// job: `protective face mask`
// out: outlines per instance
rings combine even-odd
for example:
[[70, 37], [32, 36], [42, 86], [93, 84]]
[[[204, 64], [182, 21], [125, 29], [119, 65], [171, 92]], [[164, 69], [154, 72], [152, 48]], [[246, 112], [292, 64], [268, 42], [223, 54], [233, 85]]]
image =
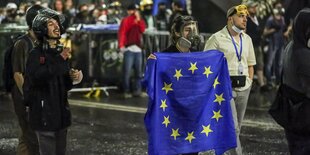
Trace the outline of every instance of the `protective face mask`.
[[191, 47], [196, 46], [201, 42], [201, 39], [199, 35], [198, 29], [197, 22], [191, 22], [184, 27], [181, 29], [188, 29], [190, 28], [189, 32], [186, 37], [185, 36], [185, 34], [182, 34], [183, 37], [187, 39], [191, 44]]
[[234, 25], [232, 25], [232, 28], [235, 32], [239, 34], [243, 32], [244, 31], [240, 29]]
[[201, 41], [201, 37], [197, 34], [195, 34], [191, 33], [190, 35], [189, 33], [188, 39], [191, 43], [191, 47], [199, 45]]
[[151, 15], [152, 14], [152, 10], [150, 9], [146, 9], [142, 12], [146, 15]]
[[[181, 51], [179, 52], [189, 52], [189, 50], [191, 46], [191, 42], [187, 39], [183, 37], [180, 37], [177, 41], [176, 46], [180, 48], [177, 48]], [[183, 48], [185, 51], [182, 51]]]

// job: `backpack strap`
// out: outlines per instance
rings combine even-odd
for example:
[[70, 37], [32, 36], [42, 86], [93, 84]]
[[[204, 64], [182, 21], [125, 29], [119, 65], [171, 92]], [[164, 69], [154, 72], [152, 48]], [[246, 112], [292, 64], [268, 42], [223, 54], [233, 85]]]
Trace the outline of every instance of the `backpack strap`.
[[27, 43], [28, 46], [30, 50], [27, 52], [30, 52], [31, 50], [34, 46], [34, 43], [33, 45], [32, 41], [29, 36], [28, 37], [26, 33], [25, 35], [21, 36], [21, 40], [22, 39], [24, 38]]

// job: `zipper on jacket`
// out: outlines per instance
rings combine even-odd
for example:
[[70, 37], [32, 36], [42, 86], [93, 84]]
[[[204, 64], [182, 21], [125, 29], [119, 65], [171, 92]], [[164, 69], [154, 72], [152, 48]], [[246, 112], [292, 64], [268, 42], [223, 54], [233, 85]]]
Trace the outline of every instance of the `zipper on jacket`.
[[[47, 124], [44, 116], [42, 119], [43, 119], [43, 125], [46, 126]], [[44, 105], [44, 100], [41, 100], [42, 111], [43, 111]]]

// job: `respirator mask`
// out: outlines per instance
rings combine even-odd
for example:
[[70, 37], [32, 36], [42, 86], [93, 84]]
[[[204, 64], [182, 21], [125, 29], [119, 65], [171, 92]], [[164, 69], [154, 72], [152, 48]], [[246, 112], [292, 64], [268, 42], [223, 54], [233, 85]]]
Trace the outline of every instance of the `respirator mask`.
[[[199, 35], [199, 33], [197, 23], [196, 21], [190, 21], [181, 26], [180, 31], [182, 32], [177, 32], [181, 35], [180, 36], [176, 41], [176, 46], [182, 48], [180, 49], [198, 50], [199, 50], [199, 46], [201, 42], [201, 38]], [[185, 51], [180, 51], [183, 52], [187, 52]]]

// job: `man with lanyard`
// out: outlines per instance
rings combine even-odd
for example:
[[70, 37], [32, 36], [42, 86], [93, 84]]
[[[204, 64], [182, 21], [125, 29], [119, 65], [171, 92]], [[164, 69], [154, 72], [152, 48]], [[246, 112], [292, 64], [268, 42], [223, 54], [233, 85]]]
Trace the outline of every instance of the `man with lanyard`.
[[223, 29], [212, 35], [206, 43], [204, 49], [205, 51], [209, 50], [214, 49], [221, 51], [225, 54], [228, 64], [229, 71], [231, 78], [233, 90], [233, 100], [231, 100], [233, 116], [234, 114], [235, 123], [237, 135], [237, 139], [238, 147], [233, 151], [236, 151], [236, 154], [242, 154], [242, 150], [240, 144], [239, 136], [241, 125], [246, 109], [247, 104], [252, 82], [254, 71], [253, 67], [256, 63], [255, 55], [253, 46], [251, 38], [247, 34], [243, 32], [246, 28], [247, 18], [248, 13], [246, 5], [237, 5], [239, 6], [234, 6], [227, 11], [227, 25]]

